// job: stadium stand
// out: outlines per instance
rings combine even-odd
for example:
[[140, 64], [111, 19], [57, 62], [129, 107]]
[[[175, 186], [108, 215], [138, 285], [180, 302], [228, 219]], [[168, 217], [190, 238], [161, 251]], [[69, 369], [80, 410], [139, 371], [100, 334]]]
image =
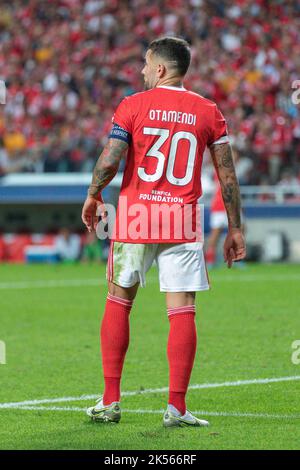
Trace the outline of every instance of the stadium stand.
[[229, 0], [172, 0], [168, 1], [148, 0], [107, 1], [101, 0], [56, 0], [49, 2], [37, 0], [2, 0], [0, 8], [0, 79], [4, 80], [8, 89], [6, 105], [0, 105], [0, 176], [15, 172], [90, 172], [108, 134], [114, 109], [124, 96], [141, 90], [142, 57], [149, 41], [161, 35], [177, 35], [186, 38], [192, 45], [193, 63], [186, 82], [187, 87], [217, 102], [227, 119], [233, 143], [239, 155], [238, 161], [241, 185], [289, 183], [300, 184], [300, 108], [291, 101], [293, 80], [300, 79], [300, 3], [292, 0], [260, 1], [240, 0], [233, 2]]

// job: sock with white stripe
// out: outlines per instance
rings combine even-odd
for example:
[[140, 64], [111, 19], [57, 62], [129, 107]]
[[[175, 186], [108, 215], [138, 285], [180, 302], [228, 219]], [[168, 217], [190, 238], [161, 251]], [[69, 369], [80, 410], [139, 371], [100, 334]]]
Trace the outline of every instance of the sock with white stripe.
[[129, 316], [133, 302], [119, 297], [108, 294], [105, 310], [101, 326], [101, 343], [102, 361], [105, 385], [103, 400], [105, 405], [120, 401], [120, 384], [123, 366], [129, 343]]
[[170, 327], [167, 350], [169, 365], [169, 397], [168, 404], [172, 405], [184, 416], [186, 408], [185, 398], [194, 362], [197, 344], [197, 337], [195, 321], [195, 305], [186, 306], [168, 309], [168, 316], [170, 323]]

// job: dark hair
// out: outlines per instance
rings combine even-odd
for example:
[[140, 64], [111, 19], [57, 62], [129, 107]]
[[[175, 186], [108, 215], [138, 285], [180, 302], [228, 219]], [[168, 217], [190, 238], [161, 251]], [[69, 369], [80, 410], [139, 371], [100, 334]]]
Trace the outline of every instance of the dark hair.
[[164, 37], [159, 39], [153, 40], [147, 48], [164, 59], [168, 61], [173, 62], [175, 67], [180, 75], [183, 76], [185, 75], [189, 67], [191, 59], [191, 56], [189, 44], [184, 39], [173, 37]]

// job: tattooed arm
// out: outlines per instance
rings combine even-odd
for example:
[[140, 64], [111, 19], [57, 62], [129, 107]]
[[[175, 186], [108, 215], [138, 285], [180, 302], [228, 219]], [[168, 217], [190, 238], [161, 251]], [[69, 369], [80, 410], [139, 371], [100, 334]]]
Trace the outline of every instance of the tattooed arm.
[[246, 254], [245, 242], [241, 226], [241, 206], [239, 186], [234, 167], [231, 148], [229, 142], [224, 144], [215, 144], [210, 147], [211, 156], [220, 182], [222, 195], [226, 210], [228, 219], [228, 233], [224, 245], [224, 258], [228, 265], [228, 267], [231, 267], [233, 261], [237, 261], [245, 258]]
[[100, 215], [104, 216], [105, 212], [104, 204], [101, 196], [101, 192], [106, 185], [110, 182], [117, 173], [121, 159], [125, 156], [128, 148], [128, 144], [121, 140], [113, 138], [108, 140], [108, 142], [104, 148], [95, 166], [93, 173], [92, 182], [88, 190], [88, 196], [84, 204], [82, 211], [82, 220], [90, 233], [96, 228], [98, 222], [97, 213], [98, 208], [100, 208]]
[[241, 228], [240, 212], [241, 210], [239, 186], [236, 175], [233, 162], [231, 147], [229, 143], [217, 144], [210, 147], [211, 156], [220, 182], [224, 204], [226, 208], [228, 219], [229, 228]]
[[128, 148], [128, 144], [122, 140], [116, 139], [109, 139], [100, 156], [95, 166], [93, 173], [92, 182], [89, 188], [88, 192], [89, 196], [93, 197], [97, 199], [102, 190], [113, 178], [116, 174], [118, 170], [120, 162], [122, 158], [126, 153]]

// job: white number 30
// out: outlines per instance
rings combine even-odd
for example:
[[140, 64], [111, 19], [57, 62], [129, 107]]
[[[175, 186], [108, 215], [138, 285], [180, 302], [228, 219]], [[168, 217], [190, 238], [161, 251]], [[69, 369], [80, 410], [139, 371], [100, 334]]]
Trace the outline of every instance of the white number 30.
[[[166, 177], [169, 182], [174, 185], [184, 186], [189, 183], [192, 179], [197, 147], [197, 139], [191, 132], [180, 131], [175, 133], [172, 137], [166, 173]], [[164, 169], [164, 165], [166, 157], [160, 150], [162, 146], [169, 137], [170, 131], [165, 129], [145, 127], [142, 133], [149, 135], [155, 135], [159, 137], [154, 143], [146, 155], [147, 158], [148, 156], [157, 158], [157, 166], [155, 171], [152, 175], [146, 172], [144, 167], [138, 167], [138, 176], [144, 181], [149, 182], [153, 182], [158, 180], [162, 177]], [[185, 175], [181, 178], [174, 176], [174, 171], [178, 142], [183, 139], [188, 140], [190, 144], [186, 170]]]

